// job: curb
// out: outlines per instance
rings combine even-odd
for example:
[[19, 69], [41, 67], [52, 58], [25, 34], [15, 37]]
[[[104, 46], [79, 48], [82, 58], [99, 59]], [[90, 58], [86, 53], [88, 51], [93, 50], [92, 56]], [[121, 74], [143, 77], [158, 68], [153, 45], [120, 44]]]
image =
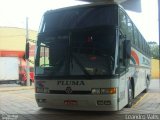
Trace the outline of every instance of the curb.
[[22, 86], [18, 87], [10, 87], [0, 88], [0, 92], [7, 92], [12, 91], [25, 90], [34, 89], [34, 86], [26, 86], [20, 87]]

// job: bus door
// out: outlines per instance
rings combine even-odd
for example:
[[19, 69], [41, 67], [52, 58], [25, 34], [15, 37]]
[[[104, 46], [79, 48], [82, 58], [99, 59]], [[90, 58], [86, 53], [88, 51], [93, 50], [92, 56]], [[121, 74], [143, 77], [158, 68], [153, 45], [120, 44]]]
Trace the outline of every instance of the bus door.
[[124, 50], [125, 50], [124, 48], [126, 47], [125, 44], [126, 39], [124, 35], [121, 33], [120, 32], [119, 39], [119, 48], [118, 63], [118, 73], [120, 77], [119, 78], [119, 83], [118, 81], [119, 85], [118, 84], [119, 90], [118, 96], [119, 100], [118, 98], [119, 105], [119, 109], [123, 108], [127, 103], [128, 101], [127, 86], [128, 79], [127, 81], [128, 64], [127, 63], [129, 62], [124, 55], [125, 54]]

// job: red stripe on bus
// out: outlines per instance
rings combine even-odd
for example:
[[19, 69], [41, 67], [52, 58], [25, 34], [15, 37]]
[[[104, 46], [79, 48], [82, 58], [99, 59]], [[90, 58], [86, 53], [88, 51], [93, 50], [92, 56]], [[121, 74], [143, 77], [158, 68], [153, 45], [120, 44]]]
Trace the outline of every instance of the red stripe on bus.
[[139, 65], [139, 58], [136, 52], [135, 51], [131, 51], [131, 55], [134, 59], [134, 60], [137, 62], [135, 63]]

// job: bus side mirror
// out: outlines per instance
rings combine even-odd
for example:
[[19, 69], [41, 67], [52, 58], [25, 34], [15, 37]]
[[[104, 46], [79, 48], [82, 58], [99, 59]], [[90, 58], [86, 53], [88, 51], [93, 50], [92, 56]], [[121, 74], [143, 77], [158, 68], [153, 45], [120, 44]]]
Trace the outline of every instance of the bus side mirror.
[[131, 41], [129, 40], [124, 40], [123, 45], [123, 58], [126, 59], [130, 59], [131, 55]]
[[25, 59], [29, 59], [29, 42], [26, 43], [25, 55]]

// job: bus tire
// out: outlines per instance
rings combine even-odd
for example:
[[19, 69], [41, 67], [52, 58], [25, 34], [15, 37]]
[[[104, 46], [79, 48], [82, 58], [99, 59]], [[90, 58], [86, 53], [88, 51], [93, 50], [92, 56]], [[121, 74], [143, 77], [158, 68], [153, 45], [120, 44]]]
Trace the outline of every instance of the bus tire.
[[146, 83], [146, 88], [143, 92], [143, 93], [147, 93], [149, 90], [149, 86], [150, 82], [149, 77], [146, 78], [146, 82], [145, 85]]
[[128, 90], [128, 101], [127, 108], [131, 108], [133, 104], [133, 90], [131, 84]]

